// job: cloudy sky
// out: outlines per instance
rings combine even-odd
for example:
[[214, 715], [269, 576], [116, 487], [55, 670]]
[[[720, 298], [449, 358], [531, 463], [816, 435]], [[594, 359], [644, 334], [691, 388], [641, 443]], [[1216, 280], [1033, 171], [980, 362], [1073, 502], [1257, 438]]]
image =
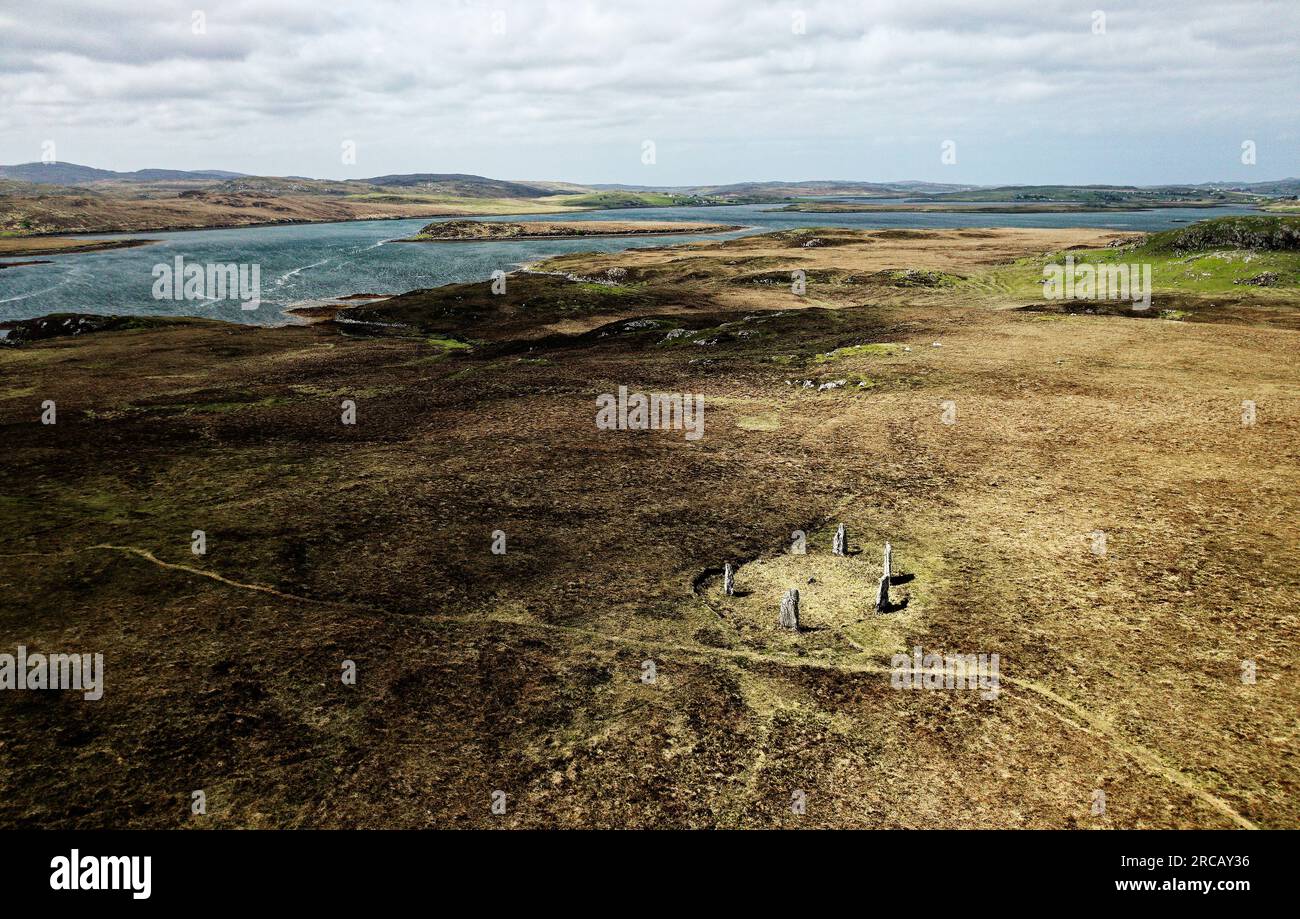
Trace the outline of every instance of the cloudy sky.
[[[1111, 4], [1108, 0], [864, 0], [857, 2], [734, 0], [437, 0], [340, 4], [316, 0], [0, 1], [0, 163], [39, 161], [44, 141], [54, 141], [57, 160], [111, 168], [221, 168], [251, 173], [346, 178], [401, 172], [466, 172], [509, 178], [668, 185], [819, 178], [987, 183], [1180, 182], [1269, 179], [1300, 174], [1300, 1], [1146, 0]], [[1255, 142], [1256, 164], [1241, 162], [1245, 141]], [[654, 163], [642, 162], [645, 141], [654, 142]], [[951, 140], [956, 162], [943, 163], [944, 142]], [[355, 164], [343, 161], [348, 141], [355, 145]]]

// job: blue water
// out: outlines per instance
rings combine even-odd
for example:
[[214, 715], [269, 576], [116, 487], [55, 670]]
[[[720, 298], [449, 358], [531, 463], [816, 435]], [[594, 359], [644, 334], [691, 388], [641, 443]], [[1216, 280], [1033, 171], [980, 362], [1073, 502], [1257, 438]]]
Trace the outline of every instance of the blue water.
[[[732, 234], [476, 243], [396, 243], [391, 240], [412, 235], [431, 220], [427, 218], [194, 231], [129, 234], [159, 242], [131, 249], [47, 256], [51, 263], [0, 270], [0, 321], [27, 318], [55, 312], [197, 316], [251, 324], [280, 324], [292, 320], [283, 309], [359, 293], [395, 293], [449, 283], [489, 279], [494, 269], [508, 270], [549, 256], [578, 251], [612, 251], [808, 226], [838, 226], [854, 228], [1052, 227], [1091, 227], [1128, 231], [1157, 231], [1212, 217], [1254, 212], [1235, 208], [1185, 209], [1069, 214], [981, 214], [925, 213], [821, 214], [777, 211], [772, 204], [724, 207], [618, 210], [562, 215], [503, 216], [489, 219], [514, 221], [558, 219], [609, 220], [668, 220], [736, 224], [750, 229]], [[154, 264], [171, 264], [178, 254], [188, 263], [242, 263], [260, 265], [261, 307], [252, 311], [242, 310], [237, 301], [154, 300]]]

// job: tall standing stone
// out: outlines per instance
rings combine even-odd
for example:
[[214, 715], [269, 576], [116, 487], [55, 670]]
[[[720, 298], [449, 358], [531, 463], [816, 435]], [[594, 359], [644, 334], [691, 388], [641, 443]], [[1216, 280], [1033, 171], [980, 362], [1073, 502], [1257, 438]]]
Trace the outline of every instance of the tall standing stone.
[[734, 595], [734, 569], [730, 562], [724, 564], [723, 590], [726, 596], [730, 596]]
[[788, 630], [797, 631], [799, 627], [799, 590], [791, 588], [787, 591], [781, 602], [779, 621], [781, 627]]
[[889, 592], [890, 580], [888, 576], [882, 575], [879, 583], [876, 604], [876, 610], [879, 614], [888, 612], [890, 607]]
[[892, 545], [887, 541], [884, 547], [884, 551], [883, 574], [886, 580], [892, 582]]
[[845, 524], [841, 523], [838, 527], [834, 538], [833, 547], [833, 554], [840, 556], [846, 555], [847, 543]]

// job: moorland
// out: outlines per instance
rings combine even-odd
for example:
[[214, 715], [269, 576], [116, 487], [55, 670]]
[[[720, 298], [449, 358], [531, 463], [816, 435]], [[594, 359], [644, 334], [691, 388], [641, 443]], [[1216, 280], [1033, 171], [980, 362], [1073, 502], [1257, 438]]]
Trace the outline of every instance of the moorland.
[[[1296, 675], [1300, 601], [1300, 392], [1295, 359], [1300, 297], [1295, 217], [1214, 220], [1150, 237], [1095, 229], [795, 230], [610, 253], [565, 254], [511, 274], [503, 294], [484, 281], [348, 302], [306, 324], [265, 329], [179, 317], [17, 322], [1, 352], [0, 645], [105, 653], [105, 696], [95, 703], [52, 692], [4, 693], [0, 825], [68, 827], [1289, 827], [1300, 822]], [[596, 428], [597, 399], [620, 388], [703, 395], [705, 436]], [[889, 662], [913, 650], [1001, 655], [1001, 695], [894, 689]], [[1043, 268], [1068, 256], [1083, 264], [1150, 263], [1153, 304], [1043, 299]], [[884, 542], [893, 543], [894, 607], [882, 615], [873, 606]], [[778, 628], [777, 605], [791, 587], [802, 592], [800, 631]], [[838, 524], [847, 527], [847, 554], [830, 551]], [[721, 590], [726, 562], [736, 566], [734, 594]], [[208, 812], [192, 814], [191, 793], [202, 789]], [[807, 554], [792, 551], [792, 532], [807, 533]]]

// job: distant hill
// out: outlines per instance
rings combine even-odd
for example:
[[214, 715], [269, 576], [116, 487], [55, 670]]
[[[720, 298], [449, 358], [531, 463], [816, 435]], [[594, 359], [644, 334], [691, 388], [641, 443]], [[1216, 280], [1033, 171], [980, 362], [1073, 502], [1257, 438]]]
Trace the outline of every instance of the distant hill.
[[240, 177], [242, 173], [220, 170], [209, 170], [187, 171], [159, 169], [144, 169], [133, 172], [115, 174], [121, 179], [127, 181], [150, 182], [161, 181], [184, 180], [228, 179]]
[[1248, 201], [1256, 197], [1289, 197], [1300, 194], [1300, 179], [1282, 179], [1248, 183], [1216, 182], [1140, 186], [1126, 185], [1033, 185], [983, 186], [962, 191], [926, 196], [941, 200], [980, 201], [1007, 200], [1040, 201], [1071, 201], [1103, 204], [1147, 200], [1210, 200], [1217, 199]]
[[702, 187], [695, 193], [710, 194], [740, 194], [745, 195], [764, 194], [784, 197], [795, 196], [822, 197], [826, 196], [849, 197], [856, 196], [883, 197], [964, 191], [977, 187], [972, 185], [935, 183], [915, 181], [893, 182], [870, 182], [846, 180], [812, 180], [792, 182], [756, 182], [706, 187]]
[[401, 189], [430, 196], [490, 199], [536, 199], [560, 194], [631, 193], [708, 198], [779, 199], [806, 197], [921, 198], [974, 201], [1010, 200], [1031, 201], [1067, 201], [1106, 204], [1153, 199], [1167, 200], [1243, 196], [1293, 197], [1300, 194], [1300, 177], [1253, 182], [1207, 182], [1196, 184], [1142, 186], [1122, 185], [1050, 185], [996, 186], [912, 181], [874, 182], [851, 180], [756, 181], [713, 185], [658, 186], [629, 184], [583, 184], [554, 180], [532, 181], [495, 179], [473, 174], [445, 173], [390, 174], [361, 179], [326, 180], [297, 176], [257, 176], [225, 170], [179, 170], [151, 168], [122, 172], [69, 163], [31, 162], [0, 167], [0, 180], [72, 187], [103, 183], [163, 184], [173, 182], [228, 183], [221, 191], [255, 191], [259, 193], [356, 194], [366, 185], [371, 193], [381, 189]]
[[686, 207], [717, 206], [756, 203], [774, 203], [782, 199], [771, 195], [712, 195], [658, 191], [620, 191], [608, 190], [570, 196], [556, 202], [566, 207], [608, 209], [670, 207]]
[[411, 188], [463, 197], [533, 198], [556, 194], [596, 191], [642, 192], [687, 195], [760, 196], [783, 197], [998, 194], [1044, 195], [1133, 194], [1203, 193], [1207, 191], [1232, 191], [1273, 196], [1300, 195], [1300, 177], [1251, 182], [1213, 182], [1140, 186], [1091, 184], [1079, 185], [1008, 185], [1000, 186], [942, 183], [912, 180], [881, 182], [834, 180], [760, 181], [707, 185], [660, 186], [616, 183], [586, 184], [555, 180], [500, 180], [472, 174], [444, 173], [391, 174], [352, 180], [323, 180], [300, 176], [257, 176], [226, 170], [181, 170], [150, 168], [124, 172], [62, 162], [33, 162], [0, 166], [0, 179], [42, 184], [71, 185], [108, 181], [146, 183], [177, 181], [216, 181], [240, 179]]
[[329, 180], [320, 180], [301, 177], [239, 176], [204, 189], [207, 193], [218, 194], [251, 193], [261, 195], [343, 195], [355, 192], [355, 188], [346, 183]]
[[1249, 203], [1254, 197], [1210, 185], [1200, 187], [1169, 185], [1162, 186], [1072, 185], [1015, 185], [1011, 186], [981, 187], [965, 191], [925, 195], [924, 200], [932, 202], [1015, 202], [1034, 203], [1065, 202], [1099, 207], [1144, 206]]
[[910, 181], [880, 183], [846, 180], [804, 180], [787, 182], [783, 181], [749, 182], [719, 185], [675, 186], [664, 187], [614, 184], [595, 184], [589, 187], [604, 191], [660, 192], [688, 195], [763, 197], [769, 198], [847, 196], [890, 197], [963, 191], [973, 189], [979, 186]]
[[221, 170], [142, 169], [126, 173], [69, 163], [0, 165], [0, 234], [29, 235], [60, 232], [134, 232], [169, 229], [391, 218], [473, 217], [552, 213], [584, 210], [741, 205], [796, 205], [790, 209], [830, 212], [883, 210], [1015, 207], [1047, 212], [1234, 205], [1281, 214], [1300, 214], [1300, 180], [1160, 186], [1047, 185], [990, 187], [921, 182], [865, 182], [845, 180], [770, 181], [700, 186], [585, 185], [551, 180], [506, 180], [461, 173], [386, 174], [365, 179], [316, 179], [297, 176], [257, 176]]
[[1250, 193], [1274, 196], [1291, 196], [1300, 195], [1300, 178], [1288, 178], [1284, 179], [1247, 183], [1231, 183], [1215, 182], [1192, 186], [1196, 188], [1210, 188], [1222, 190], [1241, 191]]
[[192, 171], [157, 169], [144, 169], [131, 172], [120, 172], [68, 163], [32, 162], [18, 165], [0, 166], [0, 178], [40, 184], [73, 185], [102, 181], [149, 182], [199, 180], [218, 180], [239, 177], [240, 173], [217, 170], [204, 170]]
[[419, 173], [388, 175], [356, 180], [361, 183], [382, 187], [418, 188], [424, 191], [440, 193], [458, 197], [507, 198], [537, 198], [556, 194], [543, 184], [535, 185], [486, 178], [481, 176], [465, 174], [437, 174]]

